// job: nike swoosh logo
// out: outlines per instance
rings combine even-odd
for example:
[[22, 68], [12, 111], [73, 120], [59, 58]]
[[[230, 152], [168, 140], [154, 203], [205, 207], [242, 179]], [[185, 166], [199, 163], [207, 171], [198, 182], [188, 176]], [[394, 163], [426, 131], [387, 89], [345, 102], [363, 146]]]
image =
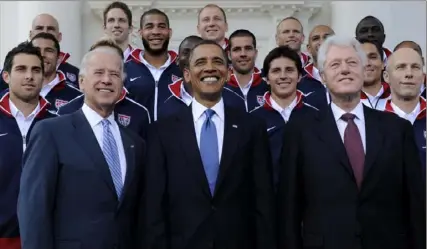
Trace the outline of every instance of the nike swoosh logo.
[[267, 129], [267, 133], [268, 132], [276, 127], [274, 126], [275, 127], [271, 127]]
[[311, 92], [310, 92], [306, 94], [303, 95], [306, 97], [312, 94], [313, 93], [315, 92], [313, 91]]
[[140, 75], [139, 77], [131, 78], [130, 79], [131, 82], [135, 81], [137, 79], [142, 77]]
[[2, 133], [4, 134], [0, 134], [0, 137], [3, 136], [7, 135], [9, 133]]

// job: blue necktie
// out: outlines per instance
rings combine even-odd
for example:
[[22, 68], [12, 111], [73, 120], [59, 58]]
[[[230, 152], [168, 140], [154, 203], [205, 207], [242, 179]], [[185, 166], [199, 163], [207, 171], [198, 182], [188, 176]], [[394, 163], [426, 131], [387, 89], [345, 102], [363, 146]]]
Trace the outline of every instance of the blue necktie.
[[203, 124], [201, 131], [200, 142], [200, 152], [205, 172], [209, 185], [212, 196], [214, 193], [218, 172], [219, 166], [218, 141], [216, 129], [214, 122], [213, 123], [212, 118], [215, 113], [212, 109], [208, 109], [203, 113], [206, 115], [206, 119]]
[[119, 155], [117, 145], [113, 135], [109, 126], [111, 121], [105, 119], [102, 120], [103, 130], [103, 144], [102, 149], [106, 160], [109, 167], [110, 171], [116, 191], [118, 197], [120, 198], [123, 186]]

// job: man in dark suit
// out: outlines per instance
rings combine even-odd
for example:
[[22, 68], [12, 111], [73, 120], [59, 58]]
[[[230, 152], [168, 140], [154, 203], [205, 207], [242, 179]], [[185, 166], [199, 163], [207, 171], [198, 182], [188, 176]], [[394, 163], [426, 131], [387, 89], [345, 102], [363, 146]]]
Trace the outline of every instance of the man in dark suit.
[[279, 178], [278, 196], [279, 248], [298, 249], [302, 248], [345, 249], [361, 248], [366, 249], [386, 248], [391, 249], [426, 249], [425, 212], [425, 186], [422, 186], [421, 166], [411, 125], [409, 122], [390, 113], [380, 112], [364, 106], [359, 99], [364, 79], [364, 69], [367, 59], [359, 43], [353, 38], [332, 36], [327, 39], [319, 50], [318, 64], [322, 79], [326, 83], [331, 96], [331, 104], [314, 115], [293, 123], [287, 130], [282, 155], [282, 167]]
[[147, 149], [146, 181], [142, 209], [142, 217], [141, 248], [199, 249], [212, 248], [220, 249], [227, 248], [264, 249], [275, 248], [275, 242], [272, 170], [266, 128], [262, 121], [250, 116], [244, 112], [233, 109], [225, 105], [221, 96], [222, 88], [229, 78], [227, 58], [225, 53], [219, 45], [213, 41], [203, 41], [192, 49], [189, 56], [189, 64], [184, 73], [185, 81], [192, 85], [194, 99], [191, 105], [175, 115], [170, 116], [154, 124], [148, 134]]
[[33, 129], [25, 155], [18, 205], [18, 216], [23, 249], [54, 249], [58, 248], [81, 249], [134, 248], [135, 217], [138, 192], [145, 146], [143, 140], [133, 133], [119, 126], [114, 119], [114, 106], [123, 90], [123, 59], [111, 48], [98, 48], [86, 54], [83, 59], [79, 80], [80, 85], [85, 94], [85, 103], [80, 111], [38, 123]]

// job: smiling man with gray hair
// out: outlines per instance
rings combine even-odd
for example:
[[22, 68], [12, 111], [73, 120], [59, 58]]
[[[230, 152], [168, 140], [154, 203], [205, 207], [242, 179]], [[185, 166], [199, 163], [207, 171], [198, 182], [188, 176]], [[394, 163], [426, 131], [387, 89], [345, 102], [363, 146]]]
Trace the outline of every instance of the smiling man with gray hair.
[[46, 122], [41, 122], [36, 125], [30, 138], [24, 160], [18, 206], [18, 215], [23, 249], [49, 249], [64, 248], [95, 249], [118, 248], [136, 248], [133, 244], [134, 238], [136, 206], [145, 145], [144, 141], [132, 132], [118, 126], [114, 118], [114, 108], [122, 92], [124, 75], [122, 57], [112, 48], [102, 47], [89, 52], [83, 57], [79, 78], [80, 87], [85, 93], [83, 107], [77, 112], [59, 117]]
[[421, 165], [418, 155], [411, 124], [395, 115], [378, 111], [364, 106], [359, 99], [364, 79], [365, 54], [359, 42], [350, 37], [331, 36], [320, 47], [318, 57], [318, 65], [321, 76], [329, 91], [332, 103], [314, 115], [289, 123], [285, 136], [279, 180], [278, 195], [279, 248], [297, 249], [302, 248], [322, 248], [326, 249], [391, 248], [399, 249], [410, 248], [424, 249], [426, 245], [425, 220], [425, 188], [422, 184]]

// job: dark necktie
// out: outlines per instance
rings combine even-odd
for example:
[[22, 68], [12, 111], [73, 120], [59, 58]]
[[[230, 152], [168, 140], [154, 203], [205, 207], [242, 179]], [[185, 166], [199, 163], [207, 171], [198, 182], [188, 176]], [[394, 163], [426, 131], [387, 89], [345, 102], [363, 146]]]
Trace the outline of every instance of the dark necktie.
[[346, 113], [340, 118], [346, 122], [347, 122], [347, 126], [344, 132], [344, 143], [349, 161], [351, 165], [358, 188], [360, 189], [363, 180], [363, 176], [365, 156], [363, 145], [360, 133], [358, 128], [354, 121], [356, 116], [350, 113]]

